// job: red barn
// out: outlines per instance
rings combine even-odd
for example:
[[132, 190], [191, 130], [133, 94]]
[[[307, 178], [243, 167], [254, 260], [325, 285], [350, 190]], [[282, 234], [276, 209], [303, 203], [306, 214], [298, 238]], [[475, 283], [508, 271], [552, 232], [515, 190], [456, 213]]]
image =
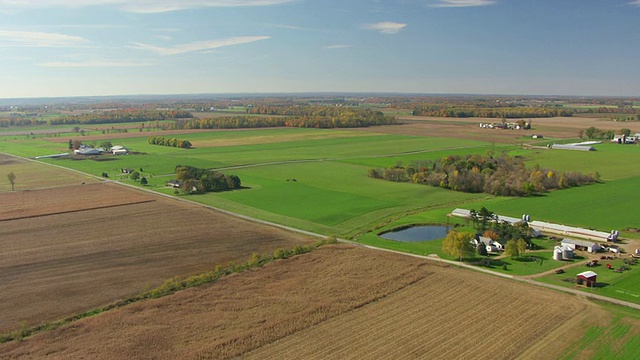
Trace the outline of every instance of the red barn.
[[577, 278], [578, 280], [582, 280], [587, 287], [593, 287], [596, 285], [596, 281], [597, 275], [595, 272], [591, 271], [588, 271], [577, 274]]

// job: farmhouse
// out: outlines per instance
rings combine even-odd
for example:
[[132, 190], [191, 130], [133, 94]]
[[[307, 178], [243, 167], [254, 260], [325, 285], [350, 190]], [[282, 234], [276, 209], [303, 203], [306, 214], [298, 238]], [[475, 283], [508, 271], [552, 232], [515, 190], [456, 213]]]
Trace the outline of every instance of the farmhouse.
[[595, 272], [591, 271], [588, 271], [577, 274], [577, 278], [578, 282], [582, 281], [587, 287], [594, 287], [596, 284], [597, 275]]
[[134, 170], [130, 168], [123, 168], [122, 167], [121, 172], [125, 174], [130, 174], [134, 172]]
[[502, 244], [488, 237], [480, 236], [471, 241], [476, 247], [482, 244], [486, 247], [487, 252], [499, 252], [504, 250], [504, 248]]
[[601, 247], [597, 242], [589, 241], [566, 238], [561, 241], [561, 245], [564, 247], [568, 247], [574, 250], [584, 250], [593, 253], [600, 251]]

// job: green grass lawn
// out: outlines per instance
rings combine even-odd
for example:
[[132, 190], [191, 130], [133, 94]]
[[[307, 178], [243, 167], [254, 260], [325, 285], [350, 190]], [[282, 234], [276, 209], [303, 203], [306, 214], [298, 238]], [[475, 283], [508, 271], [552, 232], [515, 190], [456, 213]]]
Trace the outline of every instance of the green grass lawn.
[[610, 304], [606, 303], [600, 303], [600, 305], [612, 314], [612, 320], [607, 324], [595, 325], [591, 325], [580, 339], [571, 345], [564, 355], [557, 357], [563, 360], [580, 359], [584, 359], [586, 354], [591, 359], [636, 359], [640, 351], [640, 336], [638, 336], [638, 323], [640, 323], [640, 313], [636, 310]]
[[597, 279], [599, 286], [592, 288], [580, 287], [580, 290], [591, 293], [603, 295], [640, 304], [640, 265], [631, 265], [629, 270], [619, 273], [606, 268], [606, 264], [611, 264], [613, 268], [617, 268], [623, 265], [623, 259], [616, 260], [600, 260], [600, 265], [596, 267], [579, 266], [574, 268], [567, 269], [565, 274], [556, 274], [548, 275], [535, 280], [565, 287], [575, 288], [576, 284], [562, 281], [569, 278], [575, 279], [577, 274], [582, 272], [591, 270], [598, 274]]

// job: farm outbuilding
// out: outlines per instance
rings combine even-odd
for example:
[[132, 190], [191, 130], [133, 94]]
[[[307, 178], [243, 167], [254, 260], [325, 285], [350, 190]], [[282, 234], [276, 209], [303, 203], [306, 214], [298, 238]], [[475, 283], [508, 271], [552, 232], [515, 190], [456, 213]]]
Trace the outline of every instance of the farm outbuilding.
[[573, 250], [582, 250], [587, 251], [593, 253], [600, 251], [601, 247], [597, 242], [589, 241], [566, 238], [561, 241], [562, 247], [567, 247]]
[[180, 180], [174, 179], [170, 179], [172, 180], [167, 181], [166, 186], [174, 188], [179, 188], [182, 186], [182, 182]]
[[553, 149], [575, 150], [580, 151], [595, 151], [595, 148], [591, 146], [572, 145], [570, 144], [554, 144], [550, 146]]
[[566, 260], [573, 259], [574, 257], [574, 250], [569, 246], [555, 246], [553, 255], [553, 259], [556, 260]]
[[577, 274], [577, 280], [580, 281], [584, 282], [584, 284], [588, 287], [593, 287], [596, 285], [597, 275], [595, 272], [591, 271], [588, 271]]
[[110, 148], [110, 153], [111, 151], [113, 155], [127, 155], [130, 151], [129, 149], [123, 146], [121, 146], [117, 145]]

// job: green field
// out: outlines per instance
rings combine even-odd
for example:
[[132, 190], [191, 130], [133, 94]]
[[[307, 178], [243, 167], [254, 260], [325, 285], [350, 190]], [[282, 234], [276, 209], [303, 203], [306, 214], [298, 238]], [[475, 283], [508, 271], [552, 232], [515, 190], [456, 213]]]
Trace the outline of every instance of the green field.
[[[115, 145], [123, 145], [133, 150], [135, 154], [88, 159], [46, 159], [40, 161], [100, 176], [104, 171], [110, 178], [137, 185], [122, 173], [121, 168], [137, 169], [150, 181], [147, 188], [167, 194], [174, 194], [174, 189], [165, 187], [165, 183], [173, 177], [176, 165], [187, 165], [218, 170], [241, 177], [244, 189], [238, 191], [182, 196], [194, 201], [261, 219], [327, 235], [335, 235], [371, 245], [419, 254], [437, 254], [446, 259], [441, 250], [441, 242], [403, 243], [385, 240], [376, 235], [381, 231], [408, 224], [457, 224], [467, 226], [462, 219], [451, 219], [446, 215], [455, 208], [478, 209], [483, 206], [498, 214], [519, 217], [524, 213], [530, 214], [534, 219], [607, 231], [614, 229], [622, 230], [624, 236], [638, 238], [638, 233], [624, 232], [626, 228], [638, 227], [640, 195], [636, 190], [639, 183], [640, 168], [634, 165], [640, 154], [640, 146], [621, 146], [613, 144], [599, 144], [595, 152], [524, 150], [514, 146], [459, 139], [393, 135], [347, 130], [282, 128], [188, 133], [179, 133], [173, 137], [190, 140], [195, 146], [191, 149], [180, 149], [147, 144], [147, 138], [153, 133], [130, 134], [109, 140]], [[437, 159], [454, 154], [484, 154], [489, 151], [523, 157], [529, 166], [538, 165], [559, 171], [599, 172], [603, 181], [599, 184], [552, 192], [525, 198], [496, 197], [485, 194], [470, 194], [410, 183], [397, 183], [369, 178], [366, 171], [374, 167], [389, 167], [401, 163], [407, 164], [418, 160]], [[69, 151], [67, 142], [54, 142], [50, 139], [24, 136], [4, 136], [0, 134], [0, 151], [26, 157], [32, 157]], [[550, 251], [537, 254], [543, 259], [542, 263], [523, 260], [503, 259], [509, 269], [503, 272], [515, 275], [526, 275], [553, 269], [561, 264], [550, 260]], [[632, 284], [640, 277], [630, 271], [629, 280], [620, 277], [611, 280], [614, 285], [595, 290], [614, 297], [640, 302], [626, 293], [640, 293]], [[502, 271], [502, 263], [496, 263], [493, 270]], [[65, 139], [78, 134], [62, 134], [60, 138]]]

